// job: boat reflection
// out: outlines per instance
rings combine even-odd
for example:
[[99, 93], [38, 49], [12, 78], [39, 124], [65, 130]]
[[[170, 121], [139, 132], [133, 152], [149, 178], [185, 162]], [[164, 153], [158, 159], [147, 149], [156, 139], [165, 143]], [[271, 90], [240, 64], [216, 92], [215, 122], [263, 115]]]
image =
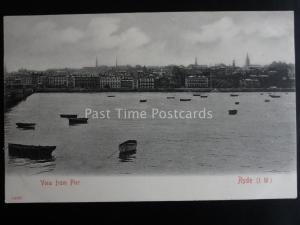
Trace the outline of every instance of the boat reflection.
[[35, 130], [35, 127], [16, 127], [20, 130]]
[[135, 153], [119, 153], [119, 162], [132, 162], [136, 157]]
[[24, 170], [29, 169], [33, 171], [35, 173], [33, 174], [38, 174], [50, 172], [54, 170], [56, 166], [56, 161], [55, 163], [56, 158], [53, 156], [52, 156], [45, 158], [39, 158], [35, 159], [31, 158], [21, 158], [13, 156], [9, 156], [8, 164], [9, 164], [14, 167], [17, 167], [24, 168]]

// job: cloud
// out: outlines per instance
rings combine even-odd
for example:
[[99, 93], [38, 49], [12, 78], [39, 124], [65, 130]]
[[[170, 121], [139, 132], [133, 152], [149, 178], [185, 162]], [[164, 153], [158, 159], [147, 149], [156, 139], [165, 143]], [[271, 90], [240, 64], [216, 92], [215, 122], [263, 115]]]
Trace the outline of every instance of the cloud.
[[195, 31], [191, 31], [184, 34], [184, 39], [194, 44], [197, 43], [207, 43], [219, 41], [232, 38], [237, 35], [240, 31], [235, 25], [233, 21], [230, 17], [224, 17], [219, 20], [210, 24], [202, 26], [200, 32]]
[[240, 24], [239, 21], [235, 22], [232, 18], [226, 16], [212, 23], [205, 25], [201, 26], [200, 31], [192, 31], [186, 32], [183, 36], [183, 38], [193, 44], [202, 43], [209, 43], [227, 41], [234, 41], [234, 38], [238, 38], [242, 36], [250, 38], [256, 37], [262, 39], [281, 38], [290, 35], [289, 30], [285, 20], [276, 19], [272, 18], [272, 20], [268, 19], [262, 20], [252, 20], [245, 23]]
[[59, 40], [63, 42], [71, 43], [75, 43], [82, 39], [84, 37], [84, 33], [77, 29], [70, 27], [66, 29], [62, 31], [61, 31]]
[[60, 44], [63, 43], [75, 43], [82, 39], [84, 37], [84, 33], [80, 30], [72, 27], [68, 27], [63, 29], [58, 29], [56, 24], [54, 22], [48, 21], [44, 21], [37, 24], [36, 25], [31, 32], [34, 38], [43, 40], [45, 42], [49, 41], [48, 42]]
[[28, 52], [35, 55], [38, 54], [42, 54], [56, 51], [67, 44], [68, 45], [77, 43], [84, 38], [84, 32], [80, 30], [73, 27], [62, 28], [58, 28], [57, 24], [51, 21], [44, 21], [38, 23], [31, 29], [25, 34], [29, 43], [27, 47]]
[[277, 60], [294, 62], [294, 31], [293, 14], [289, 12], [219, 12], [217, 13], [175, 13], [129, 14], [40, 16], [10, 16], [4, 18], [4, 52], [5, 62], [9, 70], [14, 70], [20, 68], [45, 69], [51, 67], [77, 67], [94, 65], [95, 58], [97, 55], [99, 64], [113, 65], [117, 55], [120, 64], [163, 65], [173, 63], [186, 65], [192, 63], [197, 55], [199, 64], [220, 63], [231, 63], [232, 59], [236, 59], [236, 64], [243, 65], [246, 53], [250, 54], [252, 63], [262, 64]]
[[273, 20], [267, 19], [263, 21], [250, 21], [247, 25], [247, 26], [240, 27], [240, 30], [246, 35], [255, 35], [260, 38], [266, 39], [279, 38], [284, 37], [290, 35], [289, 25], [285, 21], [280, 18], [272, 18], [272, 19]]
[[99, 17], [91, 20], [86, 31], [87, 35], [87, 42], [91, 48], [102, 49], [120, 48], [131, 49], [137, 48], [143, 45], [149, 43], [150, 39], [146, 34], [136, 27], [131, 27], [124, 31], [120, 33], [116, 33], [120, 28], [120, 19], [114, 18]]
[[120, 32], [120, 19], [115, 17], [97, 17], [91, 19], [86, 28], [80, 29], [71, 26], [65, 27], [58, 27], [58, 25], [52, 21], [48, 20], [39, 22], [32, 27], [22, 33], [18, 32], [14, 36], [26, 36], [30, 43], [27, 47], [28, 51], [34, 54], [38, 54], [55, 51], [58, 49], [65, 48], [69, 45], [76, 44], [76, 47], [82, 50], [96, 50], [117, 48], [120, 49], [135, 49], [150, 42], [150, 38], [137, 27], [130, 27], [121, 32]]

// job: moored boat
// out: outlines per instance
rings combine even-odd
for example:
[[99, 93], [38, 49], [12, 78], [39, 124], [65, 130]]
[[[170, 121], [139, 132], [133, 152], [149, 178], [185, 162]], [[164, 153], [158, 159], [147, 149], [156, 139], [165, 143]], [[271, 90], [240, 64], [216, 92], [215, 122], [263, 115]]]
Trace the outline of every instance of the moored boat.
[[41, 158], [50, 157], [53, 151], [55, 150], [56, 146], [43, 146], [37, 145], [39, 146], [33, 145], [28, 145], [16, 144], [8, 143], [8, 147], [9, 153], [11, 156], [29, 158]]
[[270, 102], [270, 100], [269, 99], [265, 99], [265, 102]]
[[109, 95], [106, 97], [115, 97], [115, 95]]
[[18, 128], [33, 129], [35, 128], [35, 123], [16, 123], [16, 124]]
[[128, 140], [124, 142], [119, 145], [119, 150], [120, 154], [132, 154], [136, 153], [137, 141], [135, 140]]
[[193, 94], [193, 96], [200, 96], [200, 94]]
[[145, 99], [141, 99], [140, 102], [147, 102], [147, 100]]
[[231, 97], [236, 97], [240, 95], [237, 94], [230, 94]]
[[280, 98], [280, 95], [276, 95], [270, 94], [269, 96], [273, 98]]
[[77, 115], [75, 114], [60, 114], [60, 117], [63, 118], [77, 118]]
[[209, 96], [205, 95], [202, 95], [199, 97], [203, 98], [207, 98]]
[[239, 110], [233, 109], [235, 110], [228, 110], [229, 115], [236, 115], [238, 111]]
[[181, 97], [180, 101], [191, 101], [191, 99], [187, 99], [183, 98], [183, 100]]
[[239, 105], [240, 102], [235, 102], [235, 105]]
[[74, 124], [87, 123], [88, 119], [89, 118], [69, 118], [69, 124]]
[[167, 99], [174, 99], [176, 98], [172, 96], [168, 96]]

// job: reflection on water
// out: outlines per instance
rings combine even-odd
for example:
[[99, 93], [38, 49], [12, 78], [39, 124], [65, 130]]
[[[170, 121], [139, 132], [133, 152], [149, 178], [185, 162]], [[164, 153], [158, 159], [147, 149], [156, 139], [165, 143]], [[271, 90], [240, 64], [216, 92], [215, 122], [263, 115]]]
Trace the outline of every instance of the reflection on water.
[[69, 126], [80, 126], [87, 125], [87, 123], [69, 123]]
[[119, 153], [119, 162], [131, 162], [136, 158], [135, 153]]
[[54, 170], [56, 165], [55, 160], [56, 158], [53, 156], [51, 156], [47, 158], [39, 158], [35, 159], [31, 158], [23, 158], [11, 156], [9, 156], [9, 159], [8, 163], [10, 164], [14, 167], [20, 167], [28, 169], [33, 169], [35, 172], [35, 174], [50, 172]]
[[34, 127], [26, 127], [20, 128], [22, 127], [16, 127], [20, 130], [34, 130], [36, 128]]

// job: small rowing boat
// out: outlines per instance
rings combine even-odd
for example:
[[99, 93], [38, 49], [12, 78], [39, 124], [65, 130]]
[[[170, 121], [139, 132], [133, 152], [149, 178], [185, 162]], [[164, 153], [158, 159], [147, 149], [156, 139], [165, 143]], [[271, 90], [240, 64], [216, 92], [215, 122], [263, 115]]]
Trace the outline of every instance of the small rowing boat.
[[132, 154], [136, 153], [137, 141], [135, 140], [128, 140], [124, 142], [119, 145], [119, 150], [120, 154]]
[[16, 123], [17, 127], [19, 128], [30, 129], [34, 129], [35, 127], [35, 123]]
[[207, 98], [209, 96], [205, 95], [202, 95], [199, 97], [203, 98]]
[[240, 95], [237, 94], [230, 94], [231, 97], [236, 97]]
[[53, 151], [55, 150], [56, 146], [43, 146], [37, 145], [39, 146], [34, 145], [30, 145], [14, 144], [10, 143], [8, 144], [9, 154], [12, 156], [28, 158], [41, 158], [50, 157]]
[[140, 102], [147, 102], [147, 100], [145, 99], [141, 99]]
[[276, 95], [270, 94], [269, 96], [273, 98], [280, 98], [280, 95]]
[[235, 105], [239, 105], [240, 102], [235, 102]]
[[191, 101], [191, 99], [180, 99], [180, 101]]
[[176, 98], [172, 96], [168, 96], [170, 97], [167, 97], [167, 99], [174, 99]]
[[238, 111], [239, 110], [233, 109], [235, 110], [228, 110], [229, 115], [236, 115]]
[[75, 114], [60, 114], [60, 117], [63, 118], [77, 118], [77, 115]]

